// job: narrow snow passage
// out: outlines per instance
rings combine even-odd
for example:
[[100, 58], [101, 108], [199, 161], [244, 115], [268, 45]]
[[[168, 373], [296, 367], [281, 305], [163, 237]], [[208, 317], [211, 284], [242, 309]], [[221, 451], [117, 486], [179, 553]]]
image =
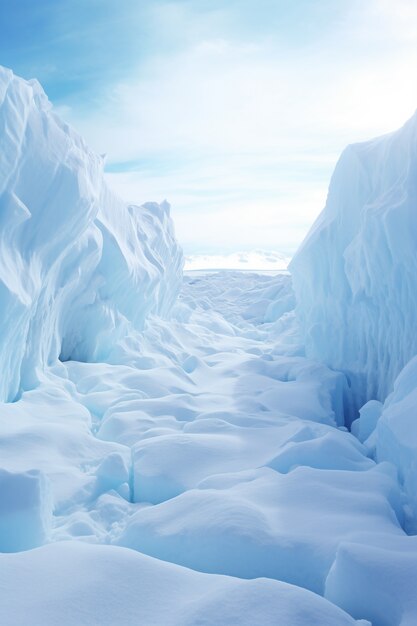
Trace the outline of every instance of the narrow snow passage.
[[[52, 543], [45, 551], [45, 566], [29, 555], [28, 567], [38, 567], [40, 577], [52, 575], [48, 562], [67, 551], [56, 542], [79, 539], [64, 578], [91, 558], [99, 564], [104, 557], [101, 551], [84, 552], [83, 543], [109, 544], [131, 548], [161, 561], [137, 561], [137, 567], [152, 568], [151, 577], [174, 575], [161, 560], [210, 574], [225, 574], [242, 579], [264, 577], [290, 583], [322, 595], [326, 594], [356, 618], [374, 619], [373, 624], [406, 624], [407, 610], [415, 615], [415, 604], [387, 622], [378, 616], [382, 602], [377, 598], [372, 606], [362, 602], [356, 589], [354, 602], [349, 596], [352, 574], [361, 558], [366, 566], [383, 560], [390, 549], [386, 567], [401, 553], [417, 554], [417, 547], [402, 529], [403, 502], [394, 467], [388, 463], [375, 464], [364, 445], [343, 428], [344, 376], [302, 356], [293, 310], [294, 304], [290, 277], [228, 272], [185, 277], [183, 289], [170, 321], [151, 318], [145, 330], [118, 341], [106, 364], [69, 361], [53, 367], [37, 389], [24, 393], [20, 402], [2, 405], [0, 431], [2, 503], [5, 513], [0, 520], [1, 551], [12, 552]], [[327, 602], [321, 619], [306, 610], [306, 622], [293, 616], [286, 624], [354, 624], [346, 614], [332, 614]], [[114, 562], [126, 560], [127, 571], [135, 565], [129, 552], [114, 546]], [[26, 561], [0, 556], [19, 577]], [[163, 617], [143, 623], [189, 624], [183, 615], [171, 621]], [[259, 624], [275, 623], [273, 613], [262, 618]], [[299, 596], [300, 606], [310, 606], [310, 599]], [[196, 590], [209, 584], [195, 577]], [[396, 580], [398, 594], [405, 593], [400, 579]], [[371, 549], [376, 556], [372, 562], [364, 557]], [[187, 576], [178, 568], [178, 582]], [[277, 589], [268, 587], [268, 593], [277, 595]]]

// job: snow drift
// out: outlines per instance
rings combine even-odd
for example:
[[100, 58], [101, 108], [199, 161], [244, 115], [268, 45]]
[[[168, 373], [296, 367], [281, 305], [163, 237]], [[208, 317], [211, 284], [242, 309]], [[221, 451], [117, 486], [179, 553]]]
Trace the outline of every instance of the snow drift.
[[417, 350], [416, 316], [417, 304], [417, 175], [417, 113], [400, 130], [368, 142], [348, 146], [340, 157], [332, 178], [325, 207], [290, 265], [298, 303], [297, 314], [305, 338], [307, 355], [318, 359], [347, 374], [351, 386], [350, 411], [352, 415], [368, 398], [383, 400], [391, 390], [396, 376]]
[[308, 626], [315, 624], [337, 626], [369, 626], [368, 622], [354, 620], [342, 610], [324, 599], [308, 591], [281, 582], [265, 579], [249, 581], [216, 575], [208, 575], [156, 560], [132, 551], [108, 546], [96, 546], [77, 543], [60, 542], [24, 554], [0, 555], [0, 620], [3, 625], [24, 626], [54, 625], [67, 626], [130, 626], [134, 624], [146, 626], [271, 626], [277, 625]]
[[2, 313], [0, 325], [0, 400], [13, 400], [25, 389], [33, 387], [45, 367], [61, 359], [75, 358], [82, 361], [106, 360], [110, 347], [132, 327], [140, 328], [149, 313], [166, 314], [177, 295], [181, 279], [182, 254], [174, 238], [168, 204], [148, 204], [141, 207], [124, 205], [104, 184], [102, 159], [89, 150], [80, 136], [60, 120], [51, 110], [50, 104], [37, 81], [25, 81], [0, 67], [0, 134], [3, 140], [0, 155], [0, 305]]

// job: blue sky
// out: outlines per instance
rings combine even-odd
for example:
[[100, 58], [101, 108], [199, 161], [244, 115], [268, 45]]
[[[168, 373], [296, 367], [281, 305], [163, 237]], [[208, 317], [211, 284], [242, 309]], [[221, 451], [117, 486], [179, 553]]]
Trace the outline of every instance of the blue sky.
[[325, 202], [328, 181], [340, 151], [347, 144], [398, 128], [417, 108], [417, 6], [415, 0], [193, 0], [165, 1], [151, 0], [0, 0], [0, 62], [26, 78], [37, 77], [62, 116], [79, 130], [96, 151], [107, 154], [107, 176], [113, 187], [129, 201], [170, 200], [178, 236], [187, 252], [228, 252], [261, 248], [292, 253]]

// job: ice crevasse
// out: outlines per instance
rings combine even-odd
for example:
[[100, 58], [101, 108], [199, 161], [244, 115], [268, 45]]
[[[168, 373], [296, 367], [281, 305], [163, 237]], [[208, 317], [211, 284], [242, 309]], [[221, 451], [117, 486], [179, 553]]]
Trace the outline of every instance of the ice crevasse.
[[45, 368], [58, 360], [105, 361], [112, 347], [132, 327], [141, 328], [148, 314], [164, 315], [170, 308], [178, 293], [182, 272], [182, 253], [175, 240], [167, 203], [129, 206], [112, 193], [104, 183], [102, 158], [91, 152], [78, 134], [55, 115], [37, 80], [26, 81], [17, 77], [9, 70], [0, 67], [0, 134], [2, 141], [0, 156], [0, 307], [2, 312], [0, 346], [0, 401], [16, 400], [22, 391], [35, 386]]

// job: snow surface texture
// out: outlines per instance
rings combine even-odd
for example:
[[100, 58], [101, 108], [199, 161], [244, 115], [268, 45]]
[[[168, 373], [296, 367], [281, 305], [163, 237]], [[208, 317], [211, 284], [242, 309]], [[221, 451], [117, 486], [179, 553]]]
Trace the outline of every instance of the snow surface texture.
[[42, 626], [49, 624], [64, 626], [124, 626], [157, 624], [163, 626], [223, 626], [303, 626], [307, 625], [355, 626], [360, 624], [334, 605], [312, 593], [284, 583], [267, 579], [245, 580], [215, 575], [206, 575], [156, 560], [132, 551], [119, 548], [62, 542], [27, 553], [12, 555], [0, 555], [0, 584], [2, 599], [0, 606], [0, 623], [21, 626], [31, 625], [31, 615], [42, 616], [35, 624]]
[[130, 327], [141, 328], [148, 313], [165, 314], [175, 300], [180, 284], [182, 256], [173, 236], [168, 204], [149, 204], [142, 207], [127, 206], [110, 192], [103, 181], [102, 160], [88, 149], [81, 138], [54, 114], [39, 84], [35, 81], [26, 82], [14, 76], [11, 71], [0, 68], [0, 135], [2, 139], [0, 159], [0, 306], [2, 311], [0, 357], [0, 400], [14, 400], [23, 390], [35, 387], [43, 370], [59, 358], [86, 361], [106, 361], [120, 338], [129, 332]]
[[[178, 300], [181, 260], [166, 206], [127, 207], [104, 186], [99, 158], [90, 153], [80, 138], [54, 116], [37, 82], [26, 83], [4, 70], [0, 74], [3, 96], [0, 114], [7, 149], [0, 154], [1, 216], [0, 276], [2, 309], [0, 358], [3, 401], [0, 410], [0, 623], [6, 626], [109, 625], [178, 626], [370, 626], [416, 626], [417, 550], [416, 539], [405, 534], [415, 520], [413, 447], [405, 435], [413, 401], [415, 364], [404, 371], [384, 407], [378, 400], [365, 405], [351, 435], [344, 426], [345, 375], [305, 356], [296, 319], [291, 277], [226, 271], [184, 278]], [[397, 429], [396, 416], [405, 414]]]
[[352, 390], [350, 395], [351, 417], [369, 399], [384, 400], [392, 388], [395, 378], [411, 357], [417, 354], [417, 334], [415, 330], [417, 303], [417, 113], [398, 131], [368, 142], [348, 146], [340, 158], [331, 181], [326, 206], [290, 265], [298, 303], [297, 313], [305, 340], [307, 354], [347, 374]]
[[[355, 624], [354, 619], [323, 597], [326, 578], [342, 541], [354, 540], [367, 547], [371, 539], [370, 526], [395, 537], [402, 537], [400, 493], [390, 464], [376, 465], [366, 454], [366, 447], [341, 427], [345, 377], [301, 356], [293, 315], [290, 278], [228, 272], [186, 280], [169, 322], [157, 318], [119, 344], [119, 364], [64, 362], [50, 368], [38, 388], [24, 392], [19, 402], [1, 405], [0, 452], [9, 499], [10, 523], [3, 533], [3, 552], [13, 552], [12, 533], [16, 510], [24, 508], [27, 548], [50, 542], [46, 548], [0, 557], [0, 616], [3, 624], [29, 624], [28, 615], [36, 616], [32, 624], [165, 624], [232, 624], [301, 626]], [[17, 480], [26, 481], [33, 467], [44, 477], [43, 507], [36, 483], [32, 499], [14, 489]], [[270, 307], [280, 293], [283, 300], [279, 319], [264, 322]], [[37, 538], [41, 519], [44, 539]], [[22, 599], [21, 588], [29, 589]]]

